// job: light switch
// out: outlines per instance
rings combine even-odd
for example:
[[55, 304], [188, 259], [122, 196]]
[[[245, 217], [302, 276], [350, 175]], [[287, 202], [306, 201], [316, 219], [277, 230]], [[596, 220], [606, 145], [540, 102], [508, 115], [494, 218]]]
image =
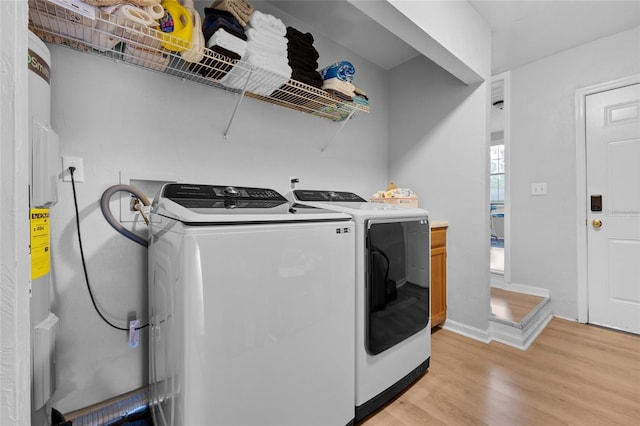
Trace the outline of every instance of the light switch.
[[546, 181], [541, 183], [532, 183], [531, 186], [531, 195], [537, 196], [542, 195], [546, 195], [547, 193], [547, 185]]

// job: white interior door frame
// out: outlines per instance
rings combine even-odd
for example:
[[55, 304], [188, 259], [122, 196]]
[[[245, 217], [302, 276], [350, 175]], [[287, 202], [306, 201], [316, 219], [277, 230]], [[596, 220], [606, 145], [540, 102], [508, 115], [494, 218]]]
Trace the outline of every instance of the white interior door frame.
[[586, 96], [635, 84], [640, 83], [640, 75], [635, 75], [583, 88], [577, 90], [575, 95], [576, 155], [576, 180], [577, 202], [576, 216], [577, 236], [577, 277], [578, 323], [588, 323], [588, 299], [587, 244], [587, 215], [586, 206], [587, 202], [586, 183], [587, 176], [586, 159]]
[[510, 266], [511, 250], [510, 238], [511, 230], [511, 218], [510, 169], [511, 165], [510, 154], [510, 142], [511, 138], [510, 127], [510, 113], [511, 109], [510, 92], [510, 70], [502, 73], [492, 76], [492, 82], [502, 81], [503, 85], [503, 94], [504, 142], [504, 156], [505, 168], [504, 172], [505, 190], [503, 212], [504, 210], [504, 271], [503, 280], [506, 285], [511, 284], [511, 270]]

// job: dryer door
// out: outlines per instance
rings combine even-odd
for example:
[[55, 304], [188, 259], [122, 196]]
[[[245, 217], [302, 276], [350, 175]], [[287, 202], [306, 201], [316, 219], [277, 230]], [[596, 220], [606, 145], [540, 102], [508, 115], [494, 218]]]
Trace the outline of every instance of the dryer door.
[[426, 327], [429, 321], [430, 252], [430, 236], [428, 218], [370, 220], [367, 225], [367, 323], [366, 344], [368, 352], [372, 355], [378, 354], [394, 346]]

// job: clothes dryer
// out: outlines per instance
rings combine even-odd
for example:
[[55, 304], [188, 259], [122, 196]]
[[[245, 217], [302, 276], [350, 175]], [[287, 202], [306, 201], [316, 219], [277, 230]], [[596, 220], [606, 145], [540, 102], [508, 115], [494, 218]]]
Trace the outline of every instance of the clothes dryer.
[[152, 414], [156, 425], [275, 425], [344, 425], [353, 423], [354, 373], [354, 225], [349, 214], [291, 205], [282, 195], [271, 189], [209, 185], [165, 184], [152, 204], [149, 253], [150, 347], [150, 386]]
[[361, 420], [393, 398], [423, 374], [429, 367], [431, 351], [430, 316], [430, 233], [428, 211], [385, 204], [367, 202], [354, 193], [334, 191], [302, 190], [293, 189], [291, 193], [292, 200], [297, 203], [349, 214], [355, 222], [356, 265], [355, 282], [356, 296], [355, 399], [356, 421]]

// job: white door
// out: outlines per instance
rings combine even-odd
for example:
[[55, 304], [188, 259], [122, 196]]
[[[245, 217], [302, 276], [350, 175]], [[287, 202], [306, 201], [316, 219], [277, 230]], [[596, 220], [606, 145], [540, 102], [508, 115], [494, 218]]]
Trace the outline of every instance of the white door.
[[597, 324], [640, 334], [640, 83], [626, 87], [586, 96], [587, 203], [588, 277], [589, 323]]

